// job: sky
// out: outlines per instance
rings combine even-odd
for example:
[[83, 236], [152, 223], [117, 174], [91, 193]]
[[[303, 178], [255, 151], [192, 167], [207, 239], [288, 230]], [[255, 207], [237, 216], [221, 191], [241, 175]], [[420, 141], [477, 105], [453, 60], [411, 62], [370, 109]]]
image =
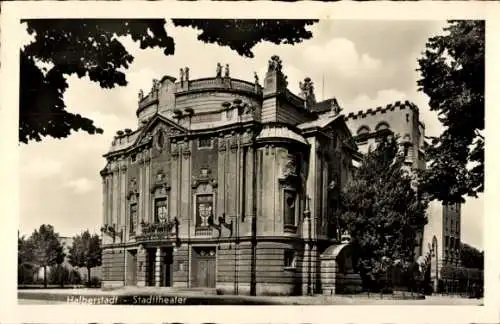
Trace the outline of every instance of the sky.
[[[314, 81], [317, 100], [335, 97], [346, 113], [381, 106], [400, 100], [410, 100], [419, 107], [421, 120], [426, 124], [426, 136], [438, 135], [443, 130], [435, 114], [428, 109], [428, 97], [417, 91], [416, 82], [419, 78], [417, 59], [421, 56], [428, 38], [441, 33], [446, 21], [387, 21], [323, 20], [309, 28], [313, 33], [313, 38], [296, 45], [276, 45], [269, 43], [261, 43], [254, 48], [255, 58], [244, 58], [228, 48], [200, 42], [196, 38], [199, 31], [187, 28], [175, 28], [167, 19], [166, 32], [175, 39], [175, 55], [165, 56], [160, 49], [142, 50], [127, 37], [122, 42], [135, 58], [127, 72], [128, 86], [105, 90], [85, 78], [69, 77], [65, 100], [69, 111], [94, 119], [96, 125], [104, 129], [104, 135], [91, 135], [81, 132], [62, 140], [46, 138], [41, 142], [33, 142], [20, 146], [20, 210], [19, 227], [21, 234], [28, 235], [42, 224], [52, 224], [61, 236], [72, 236], [86, 229], [98, 233], [102, 220], [102, 190], [99, 172], [105, 165], [105, 160], [102, 156], [110, 147], [111, 141], [117, 130], [138, 127], [135, 114], [139, 88], [148, 93], [153, 80], [168, 74], [177, 78], [179, 69], [187, 66], [190, 70], [190, 79], [215, 76], [217, 62], [230, 65], [231, 77], [252, 81], [254, 70], [263, 81], [269, 58], [274, 54], [279, 55], [283, 62], [283, 71], [288, 76], [289, 86], [293, 92], [298, 93], [299, 82], [308, 76]], [[462, 241], [483, 250], [483, 197], [476, 199], [468, 199], [462, 210]], [[25, 43], [31, 39], [27, 34]]]

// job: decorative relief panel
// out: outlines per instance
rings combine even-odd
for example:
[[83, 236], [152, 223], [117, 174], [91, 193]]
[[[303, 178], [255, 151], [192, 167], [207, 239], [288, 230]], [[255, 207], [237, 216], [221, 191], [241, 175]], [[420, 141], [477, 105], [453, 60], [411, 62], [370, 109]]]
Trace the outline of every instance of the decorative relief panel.
[[222, 136], [224, 135], [220, 135], [218, 139], [218, 150], [221, 151], [225, 151], [227, 148], [226, 143], [226, 139]]

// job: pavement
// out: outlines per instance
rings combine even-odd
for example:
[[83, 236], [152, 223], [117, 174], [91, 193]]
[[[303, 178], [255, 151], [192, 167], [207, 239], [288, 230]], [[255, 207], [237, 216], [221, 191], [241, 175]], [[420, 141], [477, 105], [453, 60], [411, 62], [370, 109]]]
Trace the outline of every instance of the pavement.
[[65, 304], [70, 303], [93, 304], [150, 305], [283, 305], [482, 305], [483, 299], [473, 299], [450, 296], [425, 296], [425, 299], [417, 299], [409, 294], [404, 297], [398, 296], [373, 294], [369, 296], [365, 294], [359, 295], [343, 295], [325, 296], [321, 295], [311, 296], [253, 296], [231, 295], [216, 295], [215, 289], [186, 289], [159, 287], [127, 287], [111, 290], [82, 288], [74, 289], [26, 289], [18, 290], [18, 303], [22, 305], [33, 304], [41, 305], [46, 304]]

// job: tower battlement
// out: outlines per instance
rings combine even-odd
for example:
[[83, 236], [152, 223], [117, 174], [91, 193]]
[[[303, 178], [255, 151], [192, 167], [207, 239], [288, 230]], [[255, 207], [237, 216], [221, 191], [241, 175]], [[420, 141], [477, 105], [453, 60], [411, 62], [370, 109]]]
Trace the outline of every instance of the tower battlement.
[[352, 112], [348, 113], [345, 117], [346, 121], [352, 119], [364, 118], [369, 115], [384, 114], [390, 111], [393, 111], [397, 109], [409, 109], [417, 113], [419, 111], [417, 106], [413, 103], [407, 100], [403, 101], [397, 101], [391, 104], [387, 104], [385, 107], [379, 106], [375, 108], [371, 108], [364, 110], [360, 110], [356, 112]]

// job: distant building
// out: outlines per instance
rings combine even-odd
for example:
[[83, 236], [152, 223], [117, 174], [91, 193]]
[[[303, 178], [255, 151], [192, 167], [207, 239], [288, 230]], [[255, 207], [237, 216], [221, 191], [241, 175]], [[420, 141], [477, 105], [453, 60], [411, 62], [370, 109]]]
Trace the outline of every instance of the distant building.
[[310, 78], [301, 83], [301, 94], [297, 95], [289, 91], [279, 58], [275, 56], [271, 58], [262, 87], [257, 78], [252, 82], [230, 78], [228, 66], [223, 74], [219, 63], [214, 77], [190, 80], [188, 68], [182, 69], [179, 81], [169, 75], [154, 81], [150, 93], [140, 92], [137, 111], [138, 129], [118, 131], [106, 156], [106, 166], [101, 172], [103, 184], [103, 286], [129, 286], [212, 287], [229, 293], [286, 294], [332, 293], [344, 289], [359, 289], [359, 277], [354, 273], [348, 235], [341, 236], [334, 217], [339, 191], [352, 175], [352, 159], [359, 159], [355, 142], [337, 106], [322, 114], [316, 113], [313, 86]]

